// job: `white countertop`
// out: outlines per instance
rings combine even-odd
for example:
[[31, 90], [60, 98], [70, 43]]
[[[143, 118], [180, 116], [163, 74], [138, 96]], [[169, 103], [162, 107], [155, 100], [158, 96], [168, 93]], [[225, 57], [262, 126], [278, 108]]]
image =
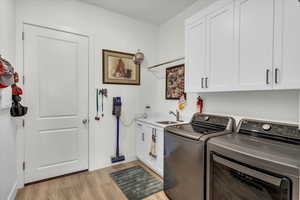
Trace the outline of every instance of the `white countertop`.
[[173, 125], [175, 125], [186, 124], [190, 122], [179, 122], [175, 124], [167, 124], [169, 125], [163, 124], [158, 123], [156, 122], [165, 121], [173, 121], [175, 122], [176, 120], [168, 118], [168, 117], [152, 116], [149, 117], [145, 119], [146, 118], [139, 118], [135, 120], [138, 122], [144, 123], [161, 128], [163, 128]]

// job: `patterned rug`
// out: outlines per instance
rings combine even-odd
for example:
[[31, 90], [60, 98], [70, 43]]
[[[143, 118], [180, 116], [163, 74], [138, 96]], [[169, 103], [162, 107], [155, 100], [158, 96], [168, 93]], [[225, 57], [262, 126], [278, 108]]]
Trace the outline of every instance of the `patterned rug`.
[[123, 192], [129, 200], [141, 200], [151, 195], [162, 191], [163, 190], [163, 186], [162, 182], [155, 177], [153, 176], [143, 168], [140, 166], [135, 166], [130, 168], [114, 172], [110, 174], [112, 178]]

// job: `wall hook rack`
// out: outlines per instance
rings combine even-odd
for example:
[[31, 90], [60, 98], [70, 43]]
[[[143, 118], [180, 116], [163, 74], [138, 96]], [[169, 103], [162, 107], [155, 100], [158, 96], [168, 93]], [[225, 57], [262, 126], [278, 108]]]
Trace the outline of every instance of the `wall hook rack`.
[[102, 95], [107, 98], [108, 96], [108, 90], [104, 88], [103, 88], [99, 90], [99, 94]]
[[101, 115], [103, 119], [104, 115], [104, 97], [107, 98], [108, 96], [108, 90], [105, 88], [101, 88], [103, 89], [97, 89], [96, 92], [96, 110], [97, 114], [96, 115], [95, 120], [98, 121], [100, 120], [99, 111], [99, 95], [101, 95], [101, 112], [102, 114]]

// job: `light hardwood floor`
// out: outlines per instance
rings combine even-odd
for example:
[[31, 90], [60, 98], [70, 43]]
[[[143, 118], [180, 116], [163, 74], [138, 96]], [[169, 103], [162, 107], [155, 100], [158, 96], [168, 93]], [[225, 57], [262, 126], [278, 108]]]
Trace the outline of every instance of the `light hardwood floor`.
[[[18, 191], [16, 200], [128, 200], [125, 196], [115, 183], [110, 177], [110, 173], [116, 171], [138, 165], [142, 166], [152, 174], [157, 177], [161, 180], [161, 178], [143, 165], [141, 162], [136, 161], [128, 163], [118, 165], [111, 167], [91, 172], [84, 172], [77, 174], [59, 178], [35, 184], [30, 185]], [[149, 197], [144, 200], [169, 200], [162, 191]]]

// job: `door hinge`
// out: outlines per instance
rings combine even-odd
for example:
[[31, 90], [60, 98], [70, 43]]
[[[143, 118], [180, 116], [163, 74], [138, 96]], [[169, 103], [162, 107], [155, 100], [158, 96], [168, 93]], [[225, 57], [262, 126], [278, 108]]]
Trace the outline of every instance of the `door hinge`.
[[25, 163], [24, 161], [22, 165], [23, 171], [25, 171], [26, 167]]
[[25, 120], [23, 118], [22, 122], [22, 126], [24, 129], [25, 125]]
[[22, 38], [23, 42], [25, 38], [25, 33], [23, 31], [22, 33]]

